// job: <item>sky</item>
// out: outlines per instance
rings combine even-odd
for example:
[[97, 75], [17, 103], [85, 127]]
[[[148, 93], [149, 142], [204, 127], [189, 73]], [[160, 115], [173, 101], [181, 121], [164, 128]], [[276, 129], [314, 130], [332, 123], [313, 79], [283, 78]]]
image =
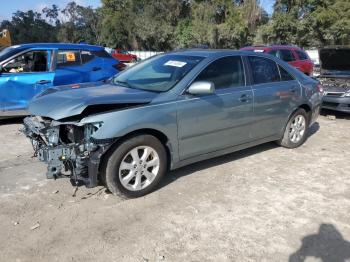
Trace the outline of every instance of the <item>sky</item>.
[[[54, 4], [58, 5], [60, 7], [65, 7], [67, 3], [73, 1], [71, 0], [62, 0], [58, 1], [52, 0], [0, 0], [0, 21], [4, 19], [10, 19], [13, 13], [19, 10], [23, 11], [27, 11], [31, 9], [33, 10], [40, 11], [45, 7]], [[84, 6], [88, 6], [97, 7], [101, 5], [101, 1], [99, 0], [75, 0], [75, 2], [79, 4]]]
[[260, 5], [266, 10], [269, 15], [271, 15], [273, 11], [273, 6], [275, 2], [275, 0], [260, 0]]
[[[56, 4], [60, 7], [63, 7], [69, 2], [73, 0], [62, 0], [58, 1], [52, 0], [0, 0], [0, 21], [4, 19], [10, 19], [13, 13], [19, 10], [23, 11], [27, 11], [30, 9], [40, 11], [46, 6], [51, 6], [52, 4]], [[101, 5], [101, 0], [76, 0], [74, 1], [81, 5], [88, 6], [97, 7]], [[260, 0], [261, 6], [270, 14], [272, 14], [274, 0]]]

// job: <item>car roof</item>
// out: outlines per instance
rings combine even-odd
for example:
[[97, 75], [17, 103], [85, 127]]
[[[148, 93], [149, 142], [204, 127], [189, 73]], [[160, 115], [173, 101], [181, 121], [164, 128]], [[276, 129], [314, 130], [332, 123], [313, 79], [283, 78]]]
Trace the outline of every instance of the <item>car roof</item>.
[[250, 46], [244, 47], [240, 50], [255, 50], [253, 49], [262, 50], [267, 50], [280, 49], [297, 50], [301, 50], [303, 49], [297, 46], [291, 45], [257, 45], [255, 46]]
[[20, 49], [39, 48], [48, 48], [67, 49], [85, 50], [90, 51], [100, 51], [104, 49], [103, 47], [99, 46], [92, 45], [86, 44], [81, 44], [63, 43], [31, 43], [27, 44], [23, 44], [14, 46], [11, 47]]
[[169, 53], [172, 54], [183, 55], [192, 56], [211, 57], [221, 55], [231, 55], [229, 54], [238, 55], [251, 55], [251, 52], [244, 51], [244, 50], [224, 49], [178, 49], [180, 50], [175, 50]]

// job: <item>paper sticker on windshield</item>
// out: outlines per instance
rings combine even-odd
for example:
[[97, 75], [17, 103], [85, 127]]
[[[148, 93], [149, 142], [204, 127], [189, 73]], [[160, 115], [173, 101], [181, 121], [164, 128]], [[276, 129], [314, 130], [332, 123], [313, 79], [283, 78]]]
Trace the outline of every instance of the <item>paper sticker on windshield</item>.
[[69, 62], [75, 62], [76, 60], [75, 53], [73, 52], [69, 52], [65, 53], [66, 56], [66, 60]]
[[186, 65], [187, 64], [186, 62], [171, 60], [170, 60], [163, 65], [167, 66], [182, 67]]
[[258, 49], [254, 50], [254, 52], [264, 52], [264, 50], [256, 50]]

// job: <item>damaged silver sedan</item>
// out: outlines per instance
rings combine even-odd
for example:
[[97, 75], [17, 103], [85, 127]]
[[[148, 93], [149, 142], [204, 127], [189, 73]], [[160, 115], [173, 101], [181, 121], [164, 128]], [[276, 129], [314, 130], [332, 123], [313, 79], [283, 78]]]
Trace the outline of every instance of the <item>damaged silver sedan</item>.
[[267, 142], [274, 141], [287, 148], [294, 148], [302, 145], [307, 138], [308, 128], [317, 118], [322, 98], [322, 86], [316, 81], [308, 77], [276, 58], [268, 55], [226, 50], [190, 50], [170, 53], [151, 58], [119, 74], [109, 81], [105, 82], [56, 87], [47, 90], [34, 98], [29, 107], [31, 116], [25, 118], [23, 131], [32, 143], [35, 155], [48, 165], [47, 177], [55, 179], [68, 176], [75, 185], [83, 184], [90, 188], [103, 183], [112, 193], [133, 197], [139, 197], [154, 190], [168, 170], [172, 170], [188, 164], [218, 156]]

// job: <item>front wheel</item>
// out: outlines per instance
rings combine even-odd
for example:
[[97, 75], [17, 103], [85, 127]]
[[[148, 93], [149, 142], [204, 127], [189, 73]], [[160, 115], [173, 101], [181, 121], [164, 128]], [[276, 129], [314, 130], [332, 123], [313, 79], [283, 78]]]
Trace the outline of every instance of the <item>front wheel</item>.
[[139, 135], [130, 138], [121, 143], [109, 156], [106, 163], [105, 172], [105, 182], [107, 187], [113, 194], [126, 196], [127, 197], [139, 197], [150, 193], [159, 183], [162, 178], [165, 174], [167, 169], [167, 157], [165, 148], [159, 140], [153, 136], [149, 135]]
[[283, 137], [279, 140], [276, 142], [280, 145], [287, 148], [295, 148], [300, 146], [306, 141], [307, 137], [307, 132], [309, 123], [309, 119], [307, 114], [305, 110], [301, 108], [296, 111], [293, 114], [287, 124], [285, 130]]

